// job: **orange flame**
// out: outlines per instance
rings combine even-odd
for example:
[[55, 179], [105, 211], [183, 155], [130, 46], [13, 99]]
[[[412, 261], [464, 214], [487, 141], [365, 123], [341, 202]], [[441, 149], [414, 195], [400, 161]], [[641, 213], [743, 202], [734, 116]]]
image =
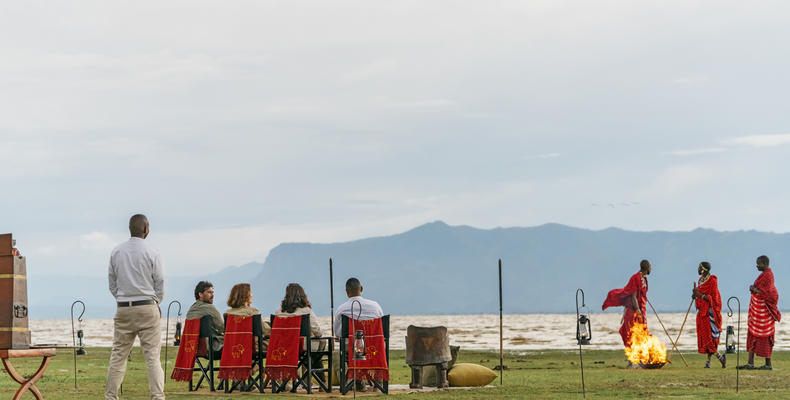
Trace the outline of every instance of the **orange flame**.
[[629, 361], [634, 364], [662, 364], [667, 362], [666, 355], [666, 347], [659, 339], [649, 333], [646, 325], [635, 315], [634, 323], [631, 328], [631, 341], [630, 346], [625, 348], [625, 353]]

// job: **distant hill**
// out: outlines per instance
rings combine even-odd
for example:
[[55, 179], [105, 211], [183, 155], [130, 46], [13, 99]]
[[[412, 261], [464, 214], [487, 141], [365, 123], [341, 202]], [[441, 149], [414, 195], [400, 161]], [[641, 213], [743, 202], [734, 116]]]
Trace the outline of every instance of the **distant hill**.
[[442, 222], [432, 222], [397, 235], [330, 244], [292, 243], [281, 244], [271, 251], [260, 274], [253, 281], [257, 297], [268, 311], [280, 299], [285, 285], [292, 281], [303, 283], [318, 314], [329, 313], [328, 258], [334, 258], [335, 305], [344, 300], [343, 283], [348, 276], [361, 278], [367, 296], [380, 302], [385, 310], [397, 314], [462, 314], [498, 312], [497, 259], [503, 260], [504, 309], [506, 313], [562, 313], [575, 311], [574, 295], [577, 288], [584, 288], [589, 306], [598, 312], [608, 289], [624, 286], [630, 275], [637, 272], [640, 259], [648, 258], [654, 267], [649, 279], [649, 298], [657, 309], [667, 311], [685, 311], [689, 304], [692, 282], [696, 280], [698, 261], [707, 260], [713, 264], [712, 272], [720, 277], [720, 288], [724, 299], [735, 294], [748, 303], [748, 287], [756, 277], [755, 258], [763, 253], [771, 257], [780, 293], [790, 286], [790, 274], [784, 273], [789, 263], [790, 235], [749, 231], [727, 232], [699, 229], [689, 232], [635, 232], [614, 228], [595, 231], [554, 224], [525, 228], [499, 228], [486, 230], [465, 226], [449, 226]]
[[[585, 289], [587, 304], [597, 313], [608, 289], [624, 286], [629, 277], [638, 270], [639, 261], [645, 257], [653, 263], [653, 271], [649, 278], [649, 298], [658, 311], [685, 311], [689, 303], [692, 283], [696, 280], [698, 261], [710, 261], [718, 278], [723, 299], [735, 295], [740, 296], [745, 311], [748, 301], [748, 287], [756, 277], [755, 258], [763, 253], [770, 256], [780, 294], [780, 309], [790, 286], [790, 274], [785, 272], [790, 264], [790, 235], [750, 231], [725, 232], [703, 229], [686, 232], [636, 232], [613, 228], [595, 231], [554, 224], [523, 228], [479, 229], [467, 226], [450, 226], [442, 222], [432, 222], [396, 235], [329, 244], [301, 243], [284, 243], [271, 250], [265, 262], [227, 268], [206, 277], [184, 278], [172, 277], [168, 282], [168, 297], [180, 299], [186, 309], [192, 301], [192, 288], [199, 279], [210, 279], [217, 288], [217, 305], [222, 311], [229, 288], [234, 283], [247, 281], [253, 284], [254, 305], [267, 314], [278, 306], [288, 282], [298, 282], [304, 286], [317, 314], [326, 316], [330, 311], [328, 258], [334, 259], [335, 306], [345, 301], [344, 282], [351, 275], [362, 280], [365, 295], [380, 302], [385, 311], [395, 314], [465, 314], [498, 312], [497, 259], [503, 260], [504, 313], [566, 313], [575, 311], [574, 294], [578, 287]], [[42, 296], [40, 292], [57, 293], [44, 279], [30, 277], [31, 316], [41, 318], [58, 303], [72, 300]], [[112, 316], [112, 299], [106, 289], [106, 278], [92, 278], [81, 293], [93, 301], [91, 317]], [[69, 278], [60, 277], [54, 283], [74, 287]], [[58, 305], [68, 316], [67, 305]], [[102, 294], [92, 294], [97, 286]]]

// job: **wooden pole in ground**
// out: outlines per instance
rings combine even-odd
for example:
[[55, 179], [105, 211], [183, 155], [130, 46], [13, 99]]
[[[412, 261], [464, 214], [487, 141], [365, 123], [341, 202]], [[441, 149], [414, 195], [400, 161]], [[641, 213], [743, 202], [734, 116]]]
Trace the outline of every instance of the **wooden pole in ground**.
[[499, 322], [500, 344], [500, 385], [504, 384], [503, 383], [503, 325], [502, 286], [502, 262], [500, 258], [498, 262], [499, 278]]
[[333, 283], [333, 262], [332, 258], [329, 259], [329, 263], [330, 297], [330, 305], [331, 309], [330, 313], [331, 321], [331, 329], [332, 337], [335, 337], [334, 326], [334, 306]]
[[659, 316], [655, 309], [650, 302], [646, 297], [647, 302], [656, 316], [660, 324], [664, 330], [669, 340], [673, 347], [673, 350], [678, 352], [678, 353], [681, 357], [685, 365], [688, 367], [688, 364], [685, 358], [676, 345], [675, 342], [672, 341], [671, 337], [666, 329]]

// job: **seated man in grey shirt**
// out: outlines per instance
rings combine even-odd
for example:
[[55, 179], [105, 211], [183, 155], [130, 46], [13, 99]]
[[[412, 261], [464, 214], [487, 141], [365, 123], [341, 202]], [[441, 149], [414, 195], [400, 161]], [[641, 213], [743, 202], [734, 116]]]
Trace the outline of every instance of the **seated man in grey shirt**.
[[197, 284], [194, 293], [196, 301], [190, 307], [186, 315], [186, 319], [199, 319], [209, 315], [210, 326], [212, 334], [215, 338], [211, 346], [216, 352], [222, 349], [224, 338], [224, 321], [222, 316], [213, 304], [214, 294], [213, 284], [207, 281], [202, 281]]

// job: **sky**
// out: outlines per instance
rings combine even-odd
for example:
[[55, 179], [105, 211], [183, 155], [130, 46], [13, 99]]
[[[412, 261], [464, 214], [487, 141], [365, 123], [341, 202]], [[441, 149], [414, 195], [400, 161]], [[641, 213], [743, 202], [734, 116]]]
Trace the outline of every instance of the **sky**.
[[790, 92], [790, 5], [780, 1], [477, 1], [191, 1], [117, 1], [3, 2], [0, 6], [0, 226], [0, 231], [13, 232], [28, 260], [29, 274], [105, 275], [111, 247], [127, 238], [127, 218], [140, 211], [150, 217], [152, 233], [149, 239], [161, 251], [169, 274], [213, 273], [225, 266], [265, 260], [270, 249], [282, 242], [333, 242], [398, 233], [434, 220], [483, 228], [539, 225], [550, 221], [594, 230], [614, 226], [633, 230], [750, 229], [790, 233], [789, 186], [790, 120], [787, 97]]

